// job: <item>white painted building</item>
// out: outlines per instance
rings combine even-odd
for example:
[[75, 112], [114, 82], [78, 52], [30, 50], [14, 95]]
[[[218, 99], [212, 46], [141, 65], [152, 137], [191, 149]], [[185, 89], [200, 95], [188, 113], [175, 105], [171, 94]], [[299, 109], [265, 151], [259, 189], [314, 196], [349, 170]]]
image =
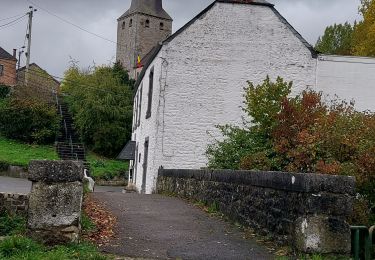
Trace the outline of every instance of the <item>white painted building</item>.
[[298, 93], [307, 87], [314, 88], [319, 84], [320, 89], [329, 94], [337, 93], [343, 98], [355, 98], [361, 109], [375, 109], [374, 99], [375, 67], [375, 59], [339, 57], [335, 56], [319, 56], [314, 50], [275, 9], [272, 5], [262, 0], [216, 0], [187, 24], [152, 51], [137, 81], [137, 90], [134, 101], [134, 122], [132, 138], [135, 149], [135, 161], [131, 163], [132, 173], [129, 181], [135, 184], [139, 192], [150, 193], [154, 191], [157, 178], [157, 172], [160, 167], [195, 169], [206, 167], [207, 161], [205, 154], [206, 146], [219, 134], [215, 126], [226, 124], [241, 124], [244, 114], [242, 109], [244, 89], [249, 81], [260, 84], [268, 75], [273, 79], [281, 75], [285, 80], [294, 82], [293, 93]]

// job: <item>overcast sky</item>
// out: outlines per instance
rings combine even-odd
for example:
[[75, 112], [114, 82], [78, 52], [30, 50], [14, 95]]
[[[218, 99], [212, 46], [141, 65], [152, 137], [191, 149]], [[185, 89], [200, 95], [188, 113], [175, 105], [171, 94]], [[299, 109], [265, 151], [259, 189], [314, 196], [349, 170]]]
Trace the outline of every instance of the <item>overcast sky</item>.
[[[40, 8], [35, 7], [39, 9], [35, 14], [33, 26], [33, 36], [31, 60], [39, 65], [53, 75], [62, 76], [68, 66], [71, 58], [78, 61], [81, 67], [86, 67], [93, 64], [107, 64], [115, 60], [116, 45], [89, 34], [63, 22]], [[360, 0], [270, 0], [281, 13], [313, 46], [327, 25], [348, 21], [352, 22], [359, 19], [358, 8]], [[125, 12], [130, 6], [130, 0], [31, 0], [35, 4], [79, 26], [116, 42], [117, 18]], [[27, 21], [26, 17], [13, 26], [5, 27], [1, 26], [15, 19], [3, 20], [5, 18], [26, 13], [30, 4], [30, 0], [0, 0], [0, 41], [0, 45], [11, 54], [13, 48], [20, 48], [24, 43]], [[164, 8], [174, 18], [173, 31], [177, 30], [212, 2], [214, 0], [163, 0]], [[23, 65], [26, 58], [22, 58]]]

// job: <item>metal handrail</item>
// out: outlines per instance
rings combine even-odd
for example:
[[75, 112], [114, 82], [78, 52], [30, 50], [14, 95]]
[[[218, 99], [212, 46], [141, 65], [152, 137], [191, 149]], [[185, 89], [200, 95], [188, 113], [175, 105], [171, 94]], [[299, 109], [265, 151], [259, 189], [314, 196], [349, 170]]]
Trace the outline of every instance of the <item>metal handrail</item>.
[[360, 260], [361, 244], [360, 245], [361, 237], [361, 233], [364, 238], [364, 245], [362, 245], [362, 249], [364, 246], [364, 260], [372, 260], [372, 256], [374, 248], [373, 247], [375, 226], [373, 226], [369, 228], [365, 226], [351, 226], [351, 231], [354, 232], [354, 235], [352, 243], [354, 256], [354, 260]]

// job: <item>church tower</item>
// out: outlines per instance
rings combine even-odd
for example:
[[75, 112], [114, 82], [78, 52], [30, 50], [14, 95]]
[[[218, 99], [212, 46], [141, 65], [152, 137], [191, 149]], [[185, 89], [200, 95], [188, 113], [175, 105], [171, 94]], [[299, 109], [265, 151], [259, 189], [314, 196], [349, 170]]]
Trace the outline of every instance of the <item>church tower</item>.
[[172, 19], [163, 8], [162, 4], [162, 0], [132, 0], [130, 9], [126, 12], [118, 19], [117, 40], [117, 49], [116, 60], [121, 62], [124, 68], [129, 71], [129, 73], [132, 78], [136, 78], [136, 71], [138, 56], [142, 59], [150, 52], [153, 47], [171, 35], [172, 29]]

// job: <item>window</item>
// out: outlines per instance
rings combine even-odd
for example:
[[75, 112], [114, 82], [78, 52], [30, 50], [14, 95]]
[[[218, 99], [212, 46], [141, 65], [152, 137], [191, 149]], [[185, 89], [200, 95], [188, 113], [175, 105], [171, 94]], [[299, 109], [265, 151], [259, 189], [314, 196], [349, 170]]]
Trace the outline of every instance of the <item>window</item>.
[[138, 144], [137, 142], [135, 153], [134, 169], [134, 182], [136, 185], [137, 181], [137, 175], [138, 159]]
[[150, 26], [150, 20], [147, 19], [145, 23], [145, 27], [149, 28]]
[[134, 100], [134, 106], [133, 106], [135, 109], [133, 117], [133, 131], [136, 130], [137, 126], [137, 118], [138, 114], [137, 109], [138, 105], [137, 101], [138, 103], [138, 97], [136, 96]]
[[125, 21], [123, 21], [122, 25], [122, 29], [125, 29]]
[[160, 24], [160, 30], [164, 30], [164, 23], [162, 21]]
[[142, 93], [143, 85], [141, 85], [139, 96], [140, 95], [138, 110], [139, 115], [138, 118], [138, 123], [137, 121], [138, 128], [140, 126], [141, 112], [142, 96]]
[[4, 66], [0, 64], [0, 76], [3, 76]]
[[154, 68], [151, 68], [149, 76], [149, 84], [148, 101], [148, 106], [147, 108], [146, 119], [151, 117], [152, 98], [153, 94], [153, 89], [154, 73]]
[[133, 21], [134, 20], [130, 19], [129, 26], [130, 27], [132, 27]]

